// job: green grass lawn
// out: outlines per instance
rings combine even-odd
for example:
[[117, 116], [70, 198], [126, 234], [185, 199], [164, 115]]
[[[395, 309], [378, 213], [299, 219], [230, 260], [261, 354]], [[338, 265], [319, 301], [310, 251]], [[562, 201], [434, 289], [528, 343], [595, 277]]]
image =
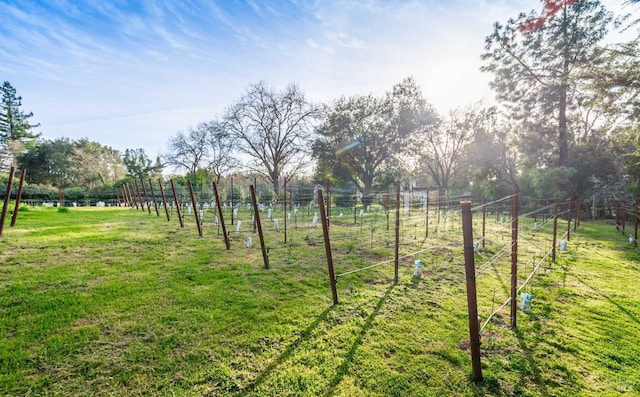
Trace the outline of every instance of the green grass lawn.
[[[625, 396], [640, 395], [640, 299], [637, 279], [640, 274], [640, 256], [616, 228], [603, 221], [583, 222], [555, 263], [546, 262], [524, 290], [534, 295], [531, 314], [518, 312], [518, 330], [510, 330], [508, 308], [500, 312], [482, 333], [483, 384], [472, 381], [461, 235], [458, 218], [431, 228], [428, 239], [418, 217], [403, 221], [401, 255], [414, 252], [425, 262], [422, 278], [412, 277], [414, 257], [402, 259], [399, 284], [394, 286], [392, 264], [338, 278], [339, 305], [332, 306], [321, 228], [309, 228], [311, 214], [301, 213], [288, 223], [288, 245], [284, 244], [283, 224], [278, 232], [264, 219], [271, 269], [264, 269], [257, 235], [250, 233], [245, 215], [244, 230], [236, 236], [234, 226], [227, 227], [232, 239], [229, 251], [212, 221], [205, 216], [204, 237], [199, 237], [192, 218], [182, 230], [176, 220], [134, 209], [74, 208], [62, 213], [55, 208], [30, 208], [20, 212], [16, 228], [6, 227], [0, 242], [0, 395], [36, 395], [321, 396]], [[385, 214], [367, 215], [376, 222], [354, 225], [352, 217], [338, 218], [336, 209], [330, 229], [337, 274], [392, 258], [393, 231], [386, 231]], [[509, 296], [509, 254], [484, 269], [478, 276], [479, 311], [482, 321]], [[523, 281], [550, 244], [549, 225], [533, 231], [530, 220], [521, 220], [520, 264], [519, 279]], [[510, 226], [492, 222], [486, 250], [475, 257], [479, 267], [509, 242]], [[253, 247], [246, 248], [245, 236], [253, 236]]]

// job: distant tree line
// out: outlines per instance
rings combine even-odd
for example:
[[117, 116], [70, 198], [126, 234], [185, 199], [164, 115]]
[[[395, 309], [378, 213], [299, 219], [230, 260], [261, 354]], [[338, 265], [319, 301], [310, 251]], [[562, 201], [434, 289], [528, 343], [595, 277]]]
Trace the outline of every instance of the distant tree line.
[[[516, 189], [546, 199], [559, 192], [572, 197], [610, 199], [612, 195], [640, 194], [640, 75], [638, 21], [632, 14], [615, 16], [597, 0], [566, 1], [542, 0], [540, 9], [522, 13], [504, 23], [496, 22], [486, 39], [481, 70], [492, 75], [491, 85], [498, 102], [492, 106], [477, 102], [440, 115], [424, 97], [420, 86], [409, 76], [382, 95], [360, 95], [339, 98], [327, 104], [312, 104], [297, 85], [291, 84], [280, 91], [263, 82], [253, 84], [218, 117], [207, 120], [170, 138], [165, 155], [152, 162], [141, 149], [131, 149], [122, 153], [88, 140], [71, 141], [64, 138], [51, 141], [41, 140], [28, 120], [33, 114], [22, 112], [20, 98], [8, 82], [4, 82], [0, 130], [1, 159], [5, 167], [12, 162], [29, 169], [29, 182], [58, 188], [81, 187], [86, 190], [121, 184], [127, 178], [159, 177], [164, 166], [193, 178], [208, 182], [235, 175], [239, 178], [259, 178], [269, 185], [277, 198], [284, 183], [305, 175], [311, 182], [358, 189], [364, 197], [375, 190], [383, 190], [396, 181], [457, 193], [467, 192], [493, 199]], [[605, 44], [603, 39], [613, 28], [637, 32], [630, 42]]]

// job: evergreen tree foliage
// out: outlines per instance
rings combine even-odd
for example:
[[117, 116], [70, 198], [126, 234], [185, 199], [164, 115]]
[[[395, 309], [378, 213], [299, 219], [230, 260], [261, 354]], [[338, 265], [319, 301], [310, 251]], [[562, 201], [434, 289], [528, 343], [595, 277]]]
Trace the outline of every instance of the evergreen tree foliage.
[[49, 185], [59, 188], [80, 187], [88, 191], [95, 188], [112, 185], [118, 180], [124, 177], [125, 173], [122, 160], [118, 151], [85, 138], [75, 141], [65, 138], [41, 141], [29, 148], [17, 158], [19, 166], [28, 170], [27, 175], [27, 181], [34, 184]]
[[407, 78], [382, 97], [376, 97], [372, 95], [343, 98], [338, 100], [327, 110], [323, 121], [316, 131], [318, 136], [313, 145], [314, 156], [318, 161], [319, 169], [326, 179], [349, 180], [356, 185], [365, 196], [375, 186], [385, 186], [401, 175], [405, 160], [415, 155], [423, 137], [421, 132], [432, 127], [437, 121], [437, 114], [423, 97], [420, 89], [413, 78]]
[[32, 128], [37, 128], [40, 124], [30, 124], [29, 120], [33, 115], [33, 113], [26, 113], [21, 109], [22, 103], [22, 97], [17, 95], [16, 89], [6, 80], [0, 88], [2, 96], [0, 107], [0, 166], [5, 165], [17, 164], [17, 156], [23, 151], [25, 143], [35, 140], [40, 134], [32, 132]]
[[77, 171], [74, 167], [74, 149], [72, 141], [66, 137], [54, 140], [47, 140], [40, 142], [33, 148], [20, 155], [19, 160], [20, 167], [27, 169], [27, 181], [33, 184], [50, 185], [60, 189], [76, 186], [77, 182], [75, 177]]
[[521, 151], [529, 156], [531, 166], [540, 167], [556, 166], [570, 167], [569, 148], [571, 131], [568, 121], [570, 114], [582, 102], [589, 101], [590, 93], [584, 92], [580, 75], [598, 55], [598, 45], [607, 33], [612, 16], [597, 0], [570, 1], [566, 0], [543, 0], [543, 10], [540, 14], [534, 11], [528, 14], [521, 13], [516, 19], [511, 19], [505, 24], [496, 23], [492, 34], [486, 38], [485, 53], [481, 56], [485, 62], [481, 70], [494, 74], [491, 86], [495, 91], [497, 98], [522, 127], [520, 141]]
[[157, 157], [154, 164], [151, 159], [150, 160], [142, 148], [137, 149], [126, 149], [122, 159], [128, 176], [138, 179], [147, 179], [150, 177], [156, 177], [160, 175], [164, 167], [159, 157]]

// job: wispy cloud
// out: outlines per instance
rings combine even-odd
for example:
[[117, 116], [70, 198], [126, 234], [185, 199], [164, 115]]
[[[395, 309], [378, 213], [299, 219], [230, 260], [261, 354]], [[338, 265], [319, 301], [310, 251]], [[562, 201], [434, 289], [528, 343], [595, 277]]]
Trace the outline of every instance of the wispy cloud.
[[486, 77], [477, 71], [484, 38], [491, 30], [491, 23], [539, 6], [539, 0], [512, 1], [508, 0], [284, 0], [276, 2], [253, 0], [142, 0], [134, 2], [110, 0], [42, 0], [36, 1], [0, 0], [0, 73], [18, 89], [28, 111], [33, 111], [46, 137], [67, 136], [109, 137], [112, 147], [119, 138], [125, 146], [132, 136], [152, 135], [156, 146], [162, 146], [173, 133], [222, 112], [251, 83], [264, 79], [277, 87], [296, 81], [313, 101], [329, 101], [343, 95], [381, 93], [408, 75], [413, 75], [422, 86], [427, 98], [442, 109], [477, 99], [486, 92]]

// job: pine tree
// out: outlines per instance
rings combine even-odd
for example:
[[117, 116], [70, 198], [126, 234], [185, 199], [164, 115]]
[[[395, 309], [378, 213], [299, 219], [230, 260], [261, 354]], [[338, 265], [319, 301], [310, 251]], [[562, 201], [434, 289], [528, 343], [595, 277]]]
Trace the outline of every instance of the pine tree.
[[142, 178], [145, 179], [151, 176], [159, 176], [161, 173], [164, 167], [158, 155], [154, 164], [141, 147], [137, 149], [126, 149], [122, 158], [128, 176], [138, 179]]
[[612, 17], [597, 0], [542, 0], [544, 10], [540, 13], [520, 14], [517, 19], [510, 19], [504, 26], [496, 22], [493, 33], [486, 39], [486, 52], [482, 57], [485, 62], [481, 70], [494, 73], [494, 78], [491, 84], [499, 100], [510, 112], [512, 117], [520, 122], [522, 149], [535, 165], [569, 167], [569, 145], [571, 133], [568, 129], [569, 112], [579, 103], [588, 99], [590, 94], [581, 92], [580, 72], [591, 63], [599, 50], [598, 45], [608, 30]]
[[33, 116], [33, 113], [25, 113], [21, 110], [22, 102], [22, 97], [16, 95], [16, 89], [6, 80], [0, 89], [2, 95], [2, 99], [0, 105], [0, 165], [9, 162], [14, 165], [17, 164], [17, 157], [23, 150], [25, 143], [35, 140], [40, 134], [31, 132], [33, 128], [37, 128], [40, 124], [30, 124], [28, 120]]

